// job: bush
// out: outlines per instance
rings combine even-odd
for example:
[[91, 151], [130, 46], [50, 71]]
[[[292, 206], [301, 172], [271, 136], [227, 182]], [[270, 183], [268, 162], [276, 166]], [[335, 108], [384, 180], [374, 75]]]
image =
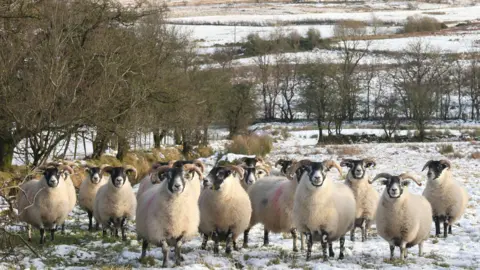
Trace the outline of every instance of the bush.
[[475, 152], [471, 154], [471, 158], [474, 159], [480, 159], [480, 152]]
[[440, 23], [437, 19], [431, 17], [423, 16], [409, 16], [405, 25], [404, 26], [404, 33], [426, 32], [431, 32], [436, 31], [447, 28], [448, 27], [444, 24]]
[[449, 153], [453, 153], [454, 151], [454, 149], [453, 145], [449, 144], [445, 145], [441, 145], [438, 150], [438, 152], [444, 155]]
[[256, 155], [264, 157], [266, 155], [272, 150], [273, 146], [273, 141], [271, 137], [266, 135], [261, 136], [257, 135], [240, 135], [234, 137], [232, 142], [226, 145], [227, 152], [231, 153], [249, 155]]

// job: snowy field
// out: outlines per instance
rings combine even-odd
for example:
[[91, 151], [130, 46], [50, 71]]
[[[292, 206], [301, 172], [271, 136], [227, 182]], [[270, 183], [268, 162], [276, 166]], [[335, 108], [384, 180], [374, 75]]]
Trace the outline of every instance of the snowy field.
[[[231, 269], [235, 268], [252, 269], [358, 269], [362, 268], [379, 269], [437, 269], [441, 267], [455, 269], [477, 269], [480, 262], [480, 173], [478, 173], [480, 161], [469, 158], [471, 153], [480, 151], [480, 145], [469, 143], [452, 143], [455, 151], [461, 153], [463, 158], [451, 159], [454, 176], [467, 187], [470, 197], [467, 212], [461, 220], [453, 226], [453, 234], [446, 239], [431, 237], [424, 246], [424, 257], [417, 257], [417, 247], [409, 249], [410, 256], [405, 264], [389, 261], [388, 244], [378, 236], [373, 226], [371, 239], [365, 242], [350, 242], [348, 236], [346, 243], [346, 257], [342, 262], [332, 258], [327, 264], [321, 261], [319, 243], [314, 243], [313, 260], [306, 263], [304, 252], [294, 253], [291, 250], [292, 243], [287, 234], [270, 234], [270, 246], [263, 248], [263, 229], [261, 225], [255, 226], [250, 234], [250, 248], [232, 252], [232, 256], [226, 256], [223, 248], [217, 257], [212, 253], [213, 243], [209, 241], [208, 250], [200, 250], [201, 238], [197, 237], [184, 245], [185, 263], [178, 269]], [[34, 246], [42, 255], [41, 259], [29, 255], [18, 263], [0, 263], [0, 268], [24, 268], [28, 267], [62, 269], [69, 267], [76, 269], [84, 269], [92, 267], [116, 267], [125, 266], [129, 268], [160, 267], [162, 258], [161, 248], [150, 248], [147, 255], [152, 256], [149, 261], [154, 265], [143, 265], [138, 262], [141, 246], [136, 239], [133, 222], [129, 224], [128, 241], [124, 243], [111, 238], [102, 239], [100, 232], [91, 234], [86, 232], [88, 220], [85, 213], [76, 208], [67, 222], [67, 235], [63, 236], [59, 234], [55, 242], [49, 242], [43, 247], [38, 247], [38, 231], [34, 232]], [[375, 157], [378, 165], [369, 172], [371, 176], [381, 172], [396, 174], [404, 172], [411, 172], [425, 180], [425, 172], [421, 172], [423, 165], [430, 159], [447, 158], [438, 152], [439, 143], [375, 144], [315, 147], [316, 140], [305, 136], [305, 132], [291, 132], [292, 136], [286, 140], [275, 143], [273, 152], [267, 156], [267, 161], [274, 163], [278, 158], [288, 158], [320, 160], [333, 159], [339, 162], [342, 157], [356, 158]], [[424, 187], [411, 185], [410, 191], [417, 194], [421, 193]], [[344, 147], [355, 149], [356, 154], [344, 156]], [[214, 156], [203, 160], [208, 165], [207, 172], [214, 163]], [[222, 148], [224, 141], [211, 142], [216, 149]], [[336, 181], [342, 181], [336, 172], [328, 175]], [[380, 193], [384, 188], [375, 182], [375, 187]], [[338, 254], [338, 243], [334, 243], [334, 251]], [[435, 230], [432, 223], [432, 235]], [[242, 235], [238, 242], [242, 244]]]

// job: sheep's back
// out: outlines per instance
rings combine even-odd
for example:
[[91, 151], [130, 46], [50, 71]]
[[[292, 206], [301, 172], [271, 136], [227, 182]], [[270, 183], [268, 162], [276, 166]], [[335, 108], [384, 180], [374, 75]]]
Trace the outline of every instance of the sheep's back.
[[96, 195], [100, 187], [106, 184], [107, 180], [104, 178], [100, 179], [102, 180], [97, 184], [93, 184], [88, 177], [81, 183], [78, 198], [79, 203], [80, 207], [81, 207], [86, 210], [93, 211], [94, 203]]

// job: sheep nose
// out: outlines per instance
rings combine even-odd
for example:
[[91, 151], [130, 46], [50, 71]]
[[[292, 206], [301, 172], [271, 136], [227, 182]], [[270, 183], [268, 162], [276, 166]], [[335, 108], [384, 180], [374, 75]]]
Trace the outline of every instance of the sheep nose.
[[392, 192], [397, 192], [398, 189], [396, 188], [392, 188]]
[[313, 177], [315, 181], [319, 182], [321, 179], [319, 176], [314, 176], [316, 177]]
[[179, 184], [174, 184], [174, 186], [176, 189], [180, 189], [181, 185]]

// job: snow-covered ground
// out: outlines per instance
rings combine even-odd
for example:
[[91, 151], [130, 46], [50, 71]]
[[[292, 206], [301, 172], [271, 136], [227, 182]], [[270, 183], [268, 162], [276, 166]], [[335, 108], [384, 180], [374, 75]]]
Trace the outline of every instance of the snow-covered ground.
[[[184, 244], [185, 261], [179, 269], [231, 269], [240, 267], [248, 269], [358, 269], [362, 268], [383, 269], [437, 269], [441, 267], [456, 269], [477, 269], [480, 262], [480, 175], [477, 171], [480, 164], [480, 160], [470, 159], [470, 153], [480, 151], [480, 145], [472, 143], [451, 143], [456, 151], [465, 157], [452, 159], [454, 176], [467, 187], [470, 199], [466, 213], [462, 219], [453, 226], [453, 234], [446, 239], [431, 237], [424, 245], [424, 257], [417, 257], [417, 246], [409, 250], [410, 255], [405, 265], [387, 260], [389, 256], [388, 244], [378, 236], [374, 225], [369, 241], [363, 242], [350, 242], [348, 237], [346, 243], [346, 257], [341, 262], [334, 258], [325, 263], [320, 260], [321, 250], [318, 243], [314, 243], [313, 260], [306, 262], [304, 252], [294, 253], [291, 250], [292, 243], [287, 234], [270, 234], [271, 246], [262, 247], [263, 229], [261, 225], [254, 226], [250, 234], [251, 243], [249, 248], [236, 251], [230, 256], [226, 256], [223, 248], [217, 257], [213, 254], [211, 241], [206, 251], [200, 250], [201, 238], [197, 237], [193, 240]], [[138, 262], [141, 246], [136, 239], [133, 222], [129, 224], [129, 240], [124, 243], [111, 238], [103, 239], [100, 233], [87, 233], [87, 214], [76, 208], [67, 223], [67, 236], [59, 235], [54, 243], [49, 242], [43, 247], [37, 247], [38, 231], [34, 232], [34, 246], [44, 257], [35, 259], [33, 255], [29, 255], [19, 262], [1, 262], [0, 268], [24, 268], [28, 267], [62, 269], [69, 267], [80, 269], [105, 266], [112, 267], [128, 266], [133, 268], [160, 267], [162, 258], [161, 248], [151, 247], [147, 254], [152, 257], [150, 261], [154, 265], [143, 265]], [[267, 156], [267, 161], [274, 163], [279, 158], [311, 159], [316, 160], [334, 159], [339, 162], [342, 157], [360, 158], [365, 157], [375, 157], [378, 166], [369, 171], [370, 175], [382, 172], [397, 174], [404, 172], [411, 172], [425, 180], [425, 173], [421, 171], [424, 164], [430, 159], [446, 158], [437, 151], [440, 144], [434, 143], [383, 144], [370, 144], [339, 146], [315, 146], [316, 139], [307, 137], [301, 132], [292, 132], [292, 136], [285, 140], [275, 143], [273, 152]], [[424, 187], [410, 186], [410, 191], [417, 194], [421, 193]], [[211, 157], [203, 160], [207, 165], [207, 170], [213, 165], [215, 158]], [[355, 155], [344, 156], [345, 148], [355, 148]], [[333, 172], [328, 175], [336, 181], [341, 181], [339, 175]], [[373, 184], [380, 193], [384, 188], [379, 184]], [[338, 243], [334, 243], [335, 251], [338, 255]], [[432, 223], [432, 236], [435, 229]], [[238, 244], [242, 243], [241, 235]]]

